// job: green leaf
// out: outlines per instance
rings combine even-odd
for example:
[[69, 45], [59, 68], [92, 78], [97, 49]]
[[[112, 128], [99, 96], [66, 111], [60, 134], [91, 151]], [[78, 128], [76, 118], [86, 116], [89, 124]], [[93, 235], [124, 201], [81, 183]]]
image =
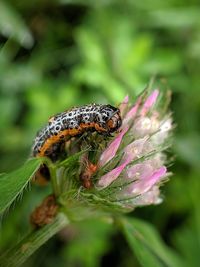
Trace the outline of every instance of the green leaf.
[[35, 172], [36, 172], [43, 160], [42, 158], [35, 158], [28, 160], [23, 166], [16, 170], [8, 174], [4, 174], [0, 175], [0, 214], [5, 211], [5, 209], [9, 207], [11, 204], [27, 185], [30, 180]]
[[10, 37], [14, 39], [19, 42], [22, 46], [26, 48], [30, 48], [33, 44], [33, 38], [29, 30], [26, 26], [24, 22], [15, 10], [9, 5], [5, 2], [1, 1], [0, 4], [0, 30], [1, 34], [7, 37]]
[[145, 267], [180, 267], [184, 265], [178, 255], [168, 247], [164, 244], [155, 228], [151, 225], [141, 220], [133, 218], [125, 218], [127, 219], [122, 219], [123, 231], [126, 238], [130, 246], [141, 265]]

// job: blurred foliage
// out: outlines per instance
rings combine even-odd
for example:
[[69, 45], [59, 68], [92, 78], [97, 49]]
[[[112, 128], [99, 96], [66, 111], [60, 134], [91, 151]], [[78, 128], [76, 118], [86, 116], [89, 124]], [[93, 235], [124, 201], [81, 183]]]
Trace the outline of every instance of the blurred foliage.
[[[193, 0], [189, 2], [185, 0], [153, 1], [109, 0], [93, 1], [73, 0], [47, 1], [9, 1], [0, 2], [0, 129], [1, 133], [0, 144], [0, 164], [1, 172], [10, 171], [21, 165], [29, 156], [31, 144], [36, 132], [46, 121], [49, 116], [73, 106], [92, 102], [118, 104], [127, 93], [133, 97], [143, 89], [153, 75], [157, 75], [163, 84], [171, 88], [173, 94], [171, 107], [176, 124], [174, 143], [172, 155], [175, 155], [175, 162], [171, 169], [174, 173], [170, 181], [162, 190], [166, 200], [160, 206], [137, 209], [132, 215], [148, 220], [155, 225], [168, 245], [183, 257], [187, 266], [194, 267], [199, 266], [200, 237], [200, 214], [199, 210], [200, 192], [199, 180], [200, 158], [200, 87], [200, 6], [199, 1]], [[114, 262], [116, 266], [139, 266], [123, 239], [110, 227], [99, 222], [91, 223], [87, 222], [74, 228], [73, 238], [62, 233], [50, 241], [33, 256], [25, 266], [72, 266], [106, 266]], [[33, 186], [31, 191], [26, 192], [24, 199], [8, 211], [2, 221], [0, 247], [6, 249], [27, 232], [28, 218], [31, 211], [47, 193], [48, 189]]]

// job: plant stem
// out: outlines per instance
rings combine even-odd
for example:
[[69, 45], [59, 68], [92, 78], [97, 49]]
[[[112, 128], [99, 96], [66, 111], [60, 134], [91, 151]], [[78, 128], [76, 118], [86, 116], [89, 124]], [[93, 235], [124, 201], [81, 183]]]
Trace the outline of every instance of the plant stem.
[[54, 193], [56, 197], [58, 197], [60, 193], [60, 189], [58, 183], [57, 177], [56, 168], [55, 166], [52, 166], [50, 172], [51, 176], [51, 180]]
[[54, 195], [57, 197], [58, 197], [60, 193], [60, 189], [58, 183], [56, 169], [57, 169], [57, 165], [54, 164], [49, 158], [45, 157], [44, 159], [44, 163], [47, 165], [48, 169], [49, 169], [51, 182]]
[[52, 162], [48, 162], [48, 166], [50, 174], [52, 186], [53, 191], [55, 196], [58, 197], [60, 193], [60, 191], [57, 179], [56, 167]]
[[0, 266], [5, 267], [17, 267], [21, 265], [23, 263], [39, 248], [48, 240], [58, 232], [62, 229], [69, 224], [69, 220], [67, 218], [63, 213], [59, 213], [52, 223], [45, 226], [39, 229], [37, 229], [32, 232], [22, 240], [13, 248], [6, 253], [0, 260]]

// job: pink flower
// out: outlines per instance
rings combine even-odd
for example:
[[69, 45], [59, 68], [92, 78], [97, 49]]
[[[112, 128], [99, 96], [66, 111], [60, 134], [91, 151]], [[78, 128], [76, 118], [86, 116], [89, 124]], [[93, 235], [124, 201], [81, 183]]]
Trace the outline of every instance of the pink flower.
[[[171, 114], [163, 116], [162, 110], [158, 109], [159, 105], [155, 105], [163, 98], [158, 98], [160, 91], [156, 88], [146, 99], [146, 93], [142, 94], [133, 106], [129, 109], [128, 97], [126, 96], [120, 107], [123, 117], [123, 122], [120, 133], [115, 138], [102, 153], [99, 158], [98, 165], [101, 170], [105, 166], [107, 173], [100, 176], [96, 184], [99, 194], [103, 194], [105, 190], [110, 192], [108, 200], [117, 203], [120, 201], [121, 206], [132, 209], [138, 206], [144, 205], [157, 204], [161, 202], [159, 186], [165, 180], [168, 175], [166, 164], [166, 157], [164, 150], [166, 147], [166, 141], [169, 139], [172, 128], [173, 128]], [[109, 162], [109, 167], [105, 164]]]

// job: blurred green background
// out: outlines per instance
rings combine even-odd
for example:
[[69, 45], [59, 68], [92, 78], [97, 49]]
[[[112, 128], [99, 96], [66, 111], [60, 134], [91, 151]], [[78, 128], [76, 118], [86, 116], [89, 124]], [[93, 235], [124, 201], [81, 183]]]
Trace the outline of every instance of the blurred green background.
[[[200, 88], [200, 3], [196, 0], [142, 1], [126, 0], [72, 1], [68, 0], [52, 1], [40, 0], [32, 1], [20, 0], [0, 1], [0, 171], [5, 172], [15, 169], [29, 157], [31, 144], [36, 132], [47, 120], [49, 116], [75, 105], [80, 105], [92, 102], [118, 104], [127, 93], [133, 98], [142, 91], [154, 74], [173, 91], [171, 107], [176, 125], [174, 143], [171, 151], [175, 161], [170, 170], [174, 173], [170, 180], [163, 188], [164, 201], [161, 205], [138, 209], [129, 215], [142, 218], [154, 224], [159, 231], [166, 244], [178, 252], [189, 267], [199, 267], [200, 257], [200, 214], [199, 210], [200, 194]], [[131, 267], [139, 265], [123, 237], [107, 223], [91, 220], [70, 227], [52, 239], [35, 254], [24, 266], [61, 267], [69, 266], [76, 267], [120, 266]], [[1, 222], [0, 246], [3, 250], [10, 247], [29, 230], [29, 214], [47, 193], [49, 188], [32, 187], [4, 216]]]

